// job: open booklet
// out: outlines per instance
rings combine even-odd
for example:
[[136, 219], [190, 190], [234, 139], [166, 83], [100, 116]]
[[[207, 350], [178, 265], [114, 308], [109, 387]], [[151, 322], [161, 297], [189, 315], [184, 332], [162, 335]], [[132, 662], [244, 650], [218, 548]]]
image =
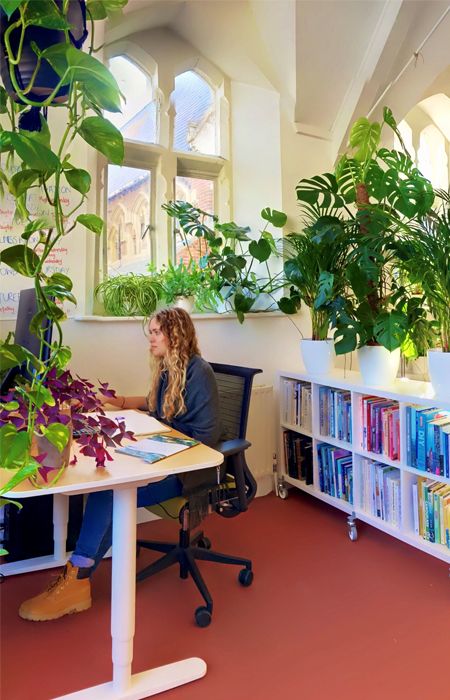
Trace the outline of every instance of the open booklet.
[[153, 417], [142, 411], [132, 410], [105, 410], [105, 416], [116, 421], [120, 420], [125, 422], [126, 430], [133, 432], [136, 436], [145, 435], [149, 435], [155, 433], [160, 433], [171, 430], [171, 428], [163, 424]]
[[148, 438], [143, 439], [131, 445], [123, 446], [116, 448], [117, 452], [126, 454], [140, 458], [149, 463], [153, 463], [194, 446], [200, 443], [196, 440], [188, 438], [182, 438], [158, 434]]

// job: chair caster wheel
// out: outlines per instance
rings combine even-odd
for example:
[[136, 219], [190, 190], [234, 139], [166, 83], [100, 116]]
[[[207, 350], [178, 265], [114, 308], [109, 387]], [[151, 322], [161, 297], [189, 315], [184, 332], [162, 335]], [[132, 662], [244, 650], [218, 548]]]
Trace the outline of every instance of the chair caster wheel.
[[239, 582], [242, 586], [247, 587], [251, 585], [252, 584], [254, 575], [253, 571], [243, 568], [239, 573], [238, 578]]
[[199, 606], [195, 611], [195, 621], [198, 626], [203, 628], [209, 626], [210, 622], [211, 622], [212, 616], [211, 612], [204, 606]]
[[207, 549], [207, 550], [211, 549], [211, 542], [208, 537], [203, 536], [198, 540], [197, 545], [198, 547]]
[[283, 484], [279, 484], [277, 490], [277, 494], [280, 499], [284, 500], [288, 498], [288, 491], [287, 487]]

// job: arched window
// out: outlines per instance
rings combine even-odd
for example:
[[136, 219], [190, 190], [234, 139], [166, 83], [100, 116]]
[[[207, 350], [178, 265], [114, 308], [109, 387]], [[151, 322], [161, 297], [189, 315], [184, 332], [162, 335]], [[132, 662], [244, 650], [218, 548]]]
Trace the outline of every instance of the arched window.
[[199, 153], [213, 155], [217, 154], [216, 143], [216, 123], [215, 94], [206, 81], [193, 70], [188, 70], [175, 77], [175, 88], [172, 97], [175, 112], [173, 147], [175, 151]]
[[147, 143], [156, 143], [157, 137], [157, 102], [154, 96], [154, 89], [150, 77], [126, 56], [113, 56], [109, 61], [109, 68], [117, 81], [123, 96], [121, 113], [109, 113], [108, 118], [121, 132], [125, 140]]
[[[413, 162], [417, 161], [416, 160], [416, 155], [415, 150], [413, 144], [413, 134], [412, 129], [406, 120], [402, 120], [398, 125], [398, 129], [400, 133], [407, 150]], [[394, 148], [397, 150], [402, 151], [403, 149], [399, 139], [395, 133], [394, 138]]]
[[447, 190], [449, 185], [448, 162], [445, 137], [436, 126], [430, 124], [421, 131], [420, 136], [420, 145], [418, 151], [418, 166], [420, 170], [432, 183], [435, 188]]

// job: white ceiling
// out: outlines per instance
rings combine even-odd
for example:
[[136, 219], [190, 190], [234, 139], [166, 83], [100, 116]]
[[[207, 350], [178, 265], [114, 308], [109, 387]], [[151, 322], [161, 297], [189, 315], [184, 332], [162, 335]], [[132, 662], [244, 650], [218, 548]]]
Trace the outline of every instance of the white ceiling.
[[[151, 28], [164, 26], [192, 45], [231, 79], [279, 91], [282, 105], [298, 131], [331, 140], [337, 152], [353, 118], [368, 113], [388, 84], [394, 80], [449, 5], [447, 0], [130, 0], [122, 17], [110, 22], [107, 32], [108, 42]], [[423, 49], [415, 67], [412, 63], [405, 73], [405, 79], [392, 87], [382, 104], [393, 104], [396, 94], [401, 95], [403, 113], [395, 113], [399, 120], [417, 102], [425, 97], [427, 88], [440, 75], [440, 92], [450, 95], [449, 64], [450, 12]]]

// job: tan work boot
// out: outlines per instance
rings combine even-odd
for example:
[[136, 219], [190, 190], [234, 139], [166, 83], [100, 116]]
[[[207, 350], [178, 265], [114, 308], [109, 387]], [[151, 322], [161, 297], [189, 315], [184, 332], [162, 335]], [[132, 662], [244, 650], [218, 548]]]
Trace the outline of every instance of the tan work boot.
[[19, 615], [24, 619], [35, 621], [44, 621], [56, 619], [65, 615], [86, 610], [92, 606], [90, 578], [77, 578], [79, 569], [68, 562], [59, 577], [50, 584], [44, 592], [23, 602], [19, 609]]

